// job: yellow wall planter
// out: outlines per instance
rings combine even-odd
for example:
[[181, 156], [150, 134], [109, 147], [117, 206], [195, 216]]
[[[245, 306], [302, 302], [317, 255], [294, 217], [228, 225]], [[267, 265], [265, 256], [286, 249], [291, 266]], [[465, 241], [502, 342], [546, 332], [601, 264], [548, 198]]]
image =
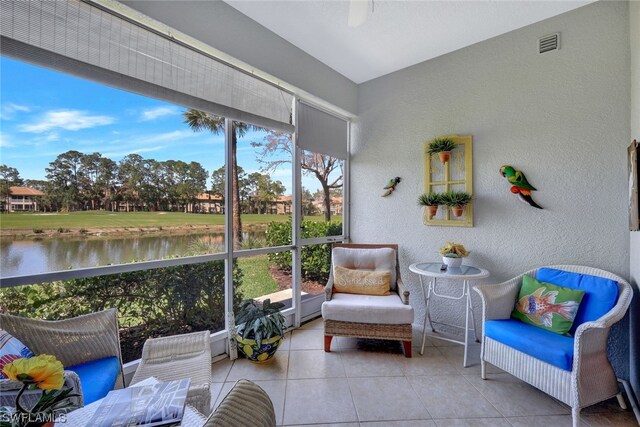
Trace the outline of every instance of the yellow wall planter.
[[[431, 155], [427, 152], [430, 141], [425, 142], [423, 154], [424, 158], [425, 192], [432, 192], [443, 193], [449, 191], [465, 191], [473, 196], [472, 169], [472, 135], [445, 135], [455, 141], [457, 146], [451, 153], [451, 158], [443, 165], [437, 154]], [[440, 205], [436, 215], [430, 219], [426, 208], [424, 212], [423, 221], [425, 225], [434, 226], [450, 226], [473, 227], [473, 200], [465, 208], [463, 213], [459, 218], [453, 215], [450, 208]]]

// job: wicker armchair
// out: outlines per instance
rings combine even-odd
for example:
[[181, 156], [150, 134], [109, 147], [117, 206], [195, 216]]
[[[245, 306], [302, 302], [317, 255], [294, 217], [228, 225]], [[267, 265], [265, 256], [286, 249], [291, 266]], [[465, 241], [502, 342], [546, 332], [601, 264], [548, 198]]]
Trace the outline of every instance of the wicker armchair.
[[233, 387], [218, 407], [207, 420], [204, 427], [244, 427], [248, 425], [259, 427], [272, 427], [276, 425], [275, 412], [271, 401], [267, 393], [261, 388], [249, 380], [240, 379]]
[[[398, 245], [392, 244], [334, 244], [332, 256], [332, 270], [325, 289], [325, 301], [322, 306], [322, 312], [324, 324], [324, 350], [329, 353], [333, 336], [394, 340], [402, 341], [406, 358], [412, 356], [412, 332], [413, 310], [409, 303], [409, 291], [404, 285], [400, 276], [398, 257]], [[372, 251], [369, 262], [364, 259], [352, 260], [347, 256], [336, 261], [336, 248], [375, 250], [383, 248], [392, 248], [395, 252], [395, 266], [392, 272], [392, 287], [390, 296], [377, 296], [344, 294], [340, 293], [334, 295], [333, 282], [333, 266], [340, 265], [349, 268], [354, 268], [354, 262], [359, 265], [364, 265], [365, 269], [375, 270], [376, 256]], [[372, 318], [381, 319], [377, 322], [371, 322]], [[359, 310], [351, 310], [358, 306]], [[369, 313], [363, 316], [364, 311]], [[398, 321], [394, 319], [403, 319]]]
[[[600, 277], [616, 281], [618, 285], [618, 298], [612, 309], [600, 318], [580, 324], [576, 329], [573, 339], [573, 362], [571, 371], [565, 370], [515, 349], [485, 335], [484, 326], [481, 354], [481, 377], [486, 380], [486, 363], [488, 362], [547, 393], [571, 407], [574, 427], [580, 425], [580, 413], [581, 409], [617, 395], [620, 406], [625, 407], [613, 369], [607, 357], [607, 342], [611, 327], [624, 316], [630, 304], [632, 296], [631, 286], [624, 279], [603, 270], [580, 266], [563, 265], [548, 267], [554, 269]], [[496, 285], [480, 285], [475, 288], [482, 298], [483, 306], [483, 321], [510, 319], [519, 292], [524, 274], [535, 277], [539, 269], [534, 269], [506, 282]]]
[[[117, 357], [119, 361], [119, 372], [113, 388], [124, 388], [124, 380], [117, 319], [115, 308], [103, 311], [56, 321], [39, 320], [4, 314], [0, 314], [0, 326], [5, 330], [20, 340], [36, 354], [53, 354], [66, 368], [108, 357]], [[79, 377], [75, 372], [65, 370], [65, 386], [73, 388], [81, 396], [75, 401], [79, 406], [83, 406], [82, 390]], [[1, 382], [2, 402], [6, 399], [15, 399], [18, 383], [5, 380]]]
[[210, 331], [201, 331], [192, 333], [149, 339], [145, 342], [140, 363], [131, 381], [131, 385], [135, 384], [150, 377], [154, 377], [161, 381], [169, 381], [186, 378], [191, 378], [191, 383], [187, 398], [187, 403], [193, 406], [201, 413], [207, 415], [211, 412], [211, 393], [210, 389], [211, 379], [211, 351], [209, 339]]

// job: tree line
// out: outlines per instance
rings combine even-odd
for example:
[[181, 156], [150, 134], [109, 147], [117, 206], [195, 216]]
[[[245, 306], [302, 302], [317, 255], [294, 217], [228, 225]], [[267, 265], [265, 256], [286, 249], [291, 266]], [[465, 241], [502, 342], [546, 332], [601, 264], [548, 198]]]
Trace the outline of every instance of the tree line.
[[[204, 192], [222, 196], [224, 192], [224, 166], [211, 173], [212, 189], [207, 191], [208, 172], [197, 162], [147, 160], [138, 154], [129, 154], [118, 163], [97, 153], [87, 154], [72, 150], [58, 156], [48, 167], [45, 181], [23, 180], [17, 169], [4, 165], [0, 166], [0, 200], [5, 201], [10, 195], [9, 186], [27, 185], [45, 192], [41, 205], [44, 210], [55, 211], [94, 210], [117, 210], [123, 202], [126, 210], [188, 210], [196, 205], [197, 195]], [[262, 129], [247, 123], [232, 121], [232, 139], [231, 188], [234, 236], [234, 244], [239, 245], [242, 240], [241, 213], [263, 213], [267, 204], [284, 194], [285, 188], [280, 181], [272, 181], [268, 173], [287, 163], [291, 163], [293, 156], [293, 146], [290, 133]], [[314, 214], [316, 210], [312, 200], [322, 200], [325, 219], [330, 222], [332, 198], [340, 194], [343, 184], [342, 161], [320, 153], [303, 152], [301, 157], [303, 174], [315, 176], [322, 187], [314, 196], [304, 189], [302, 194], [303, 214]], [[258, 162], [263, 164], [262, 172], [247, 174], [237, 165], [237, 140], [251, 130], [267, 130], [262, 142], [253, 142], [252, 146], [261, 151], [256, 153]], [[183, 122], [196, 132], [208, 131], [216, 135], [224, 132], [225, 119], [200, 110], [188, 109], [183, 114]], [[288, 154], [283, 158], [272, 158], [279, 153]]]
[[[146, 159], [138, 154], [129, 154], [117, 163], [97, 152], [89, 154], [71, 150], [57, 156], [46, 169], [46, 180], [23, 180], [18, 169], [0, 164], [0, 195], [4, 201], [10, 197], [10, 186], [26, 186], [40, 190], [45, 194], [39, 204], [41, 210], [58, 212], [62, 211], [99, 210], [115, 211], [122, 207], [127, 211], [178, 211], [191, 212], [198, 211], [197, 203], [199, 194], [206, 193], [224, 199], [224, 166], [214, 171], [211, 176], [199, 162], [186, 162], [178, 160], [159, 161], [150, 158]], [[286, 188], [279, 180], [273, 181], [269, 175], [258, 172], [247, 174], [239, 167], [241, 210], [245, 213], [265, 213], [269, 202], [276, 200], [286, 192]], [[207, 190], [207, 181], [210, 176], [212, 185]]]

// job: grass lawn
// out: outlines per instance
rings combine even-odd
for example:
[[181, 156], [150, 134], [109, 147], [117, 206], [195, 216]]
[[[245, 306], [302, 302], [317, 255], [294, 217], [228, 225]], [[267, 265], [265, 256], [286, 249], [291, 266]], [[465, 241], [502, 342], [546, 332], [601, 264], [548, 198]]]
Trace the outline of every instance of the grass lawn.
[[268, 254], [238, 259], [238, 264], [243, 273], [243, 281], [240, 287], [244, 299], [249, 299], [258, 297], [278, 291], [279, 289], [278, 285], [271, 275], [269, 269], [269, 265]]
[[[24, 230], [41, 229], [45, 230], [63, 228], [72, 229], [148, 227], [163, 227], [191, 225], [224, 225], [224, 215], [216, 214], [199, 214], [175, 212], [118, 212], [96, 211], [82, 211], [84, 212], [61, 213], [20, 213], [0, 214], [0, 229]], [[289, 215], [270, 215], [244, 214], [241, 221], [246, 225], [257, 224], [267, 224], [274, 221], [279, 222], [288, 221]], [[325, 221], [323, 216], [305, 216], [306, 220]], [[341, 221], [341, 216], [332, 218], [333, 221]]]

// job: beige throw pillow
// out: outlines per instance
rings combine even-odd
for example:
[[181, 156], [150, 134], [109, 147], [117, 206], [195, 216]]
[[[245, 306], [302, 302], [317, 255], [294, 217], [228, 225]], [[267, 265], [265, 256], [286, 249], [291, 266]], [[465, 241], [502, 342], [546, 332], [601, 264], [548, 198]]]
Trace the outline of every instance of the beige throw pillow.
[[334, 269], [334, 290], [337, 292], [355, 294], [371, 295], [382, 296], [389, 295], [391, 276], [391, 271], [370, 271], [349, 269], [337, 265]]

